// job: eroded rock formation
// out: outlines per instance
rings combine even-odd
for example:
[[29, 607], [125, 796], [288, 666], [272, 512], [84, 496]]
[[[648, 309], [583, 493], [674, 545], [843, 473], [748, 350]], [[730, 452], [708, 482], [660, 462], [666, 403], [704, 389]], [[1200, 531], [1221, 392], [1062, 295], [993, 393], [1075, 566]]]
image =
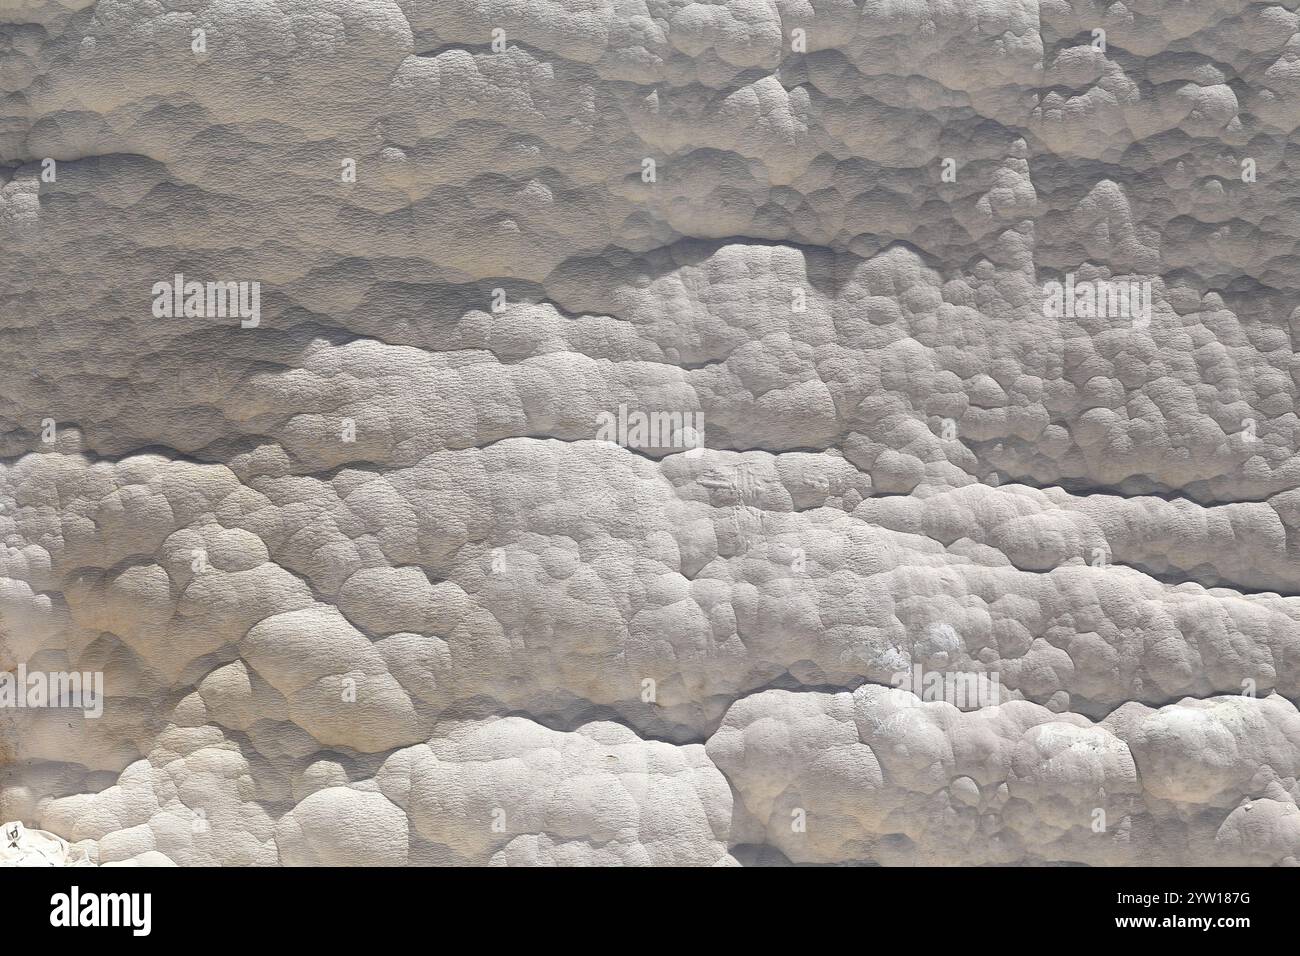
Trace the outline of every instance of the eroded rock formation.
[[[1297, 863], [1300, 852], [1300, 476], [1298, 386], [1300, 23], [1294, 2], [739, 0], [0, 0], [0, 670], [103, 676], [102, 715], [21, 700], [0, 710], [0, 817], [54, 833], [101, 864]], [[993, 699], [930, 693], [926, 672], [993, 689]]]

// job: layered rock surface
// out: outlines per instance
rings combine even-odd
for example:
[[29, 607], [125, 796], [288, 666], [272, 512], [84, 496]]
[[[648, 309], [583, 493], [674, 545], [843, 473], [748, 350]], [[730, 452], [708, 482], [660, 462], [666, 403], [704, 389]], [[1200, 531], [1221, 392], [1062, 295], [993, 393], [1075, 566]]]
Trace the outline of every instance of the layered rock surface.
[[[103, 716], [46, 707], [0, 708], [0, 816], [69, 840], [99, 863], [255, 864], [1296, 863], [1300, 858], [1300, 420], [1296, 420], [1300, 179], [1292, 146], [1300, 119], [1300, 21], [1294, 3], [1032, 0], [961, 4], [822, 0], [277, 0], [0, 0], [0, 669], [103, 674]], [[1149, 316], [1048, 315], [1044, 289], [1065, 279], [1150, 282]], [[260, 315], [157, 314], [155, 288], [180, 273], [193, 282], [260, 282]], [[890, 685], [914, 670], [997, 679], [997, 701], [934, 700]], [[612, 440], [600, 423], [644, 412], [677, 416], [658, 441]]]

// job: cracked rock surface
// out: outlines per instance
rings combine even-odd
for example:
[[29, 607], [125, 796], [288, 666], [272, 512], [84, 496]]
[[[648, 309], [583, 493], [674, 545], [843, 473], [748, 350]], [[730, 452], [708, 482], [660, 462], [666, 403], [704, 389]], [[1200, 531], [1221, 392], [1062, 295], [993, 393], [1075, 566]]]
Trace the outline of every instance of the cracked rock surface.
[[[1300, 17], [1297, 0], [986, 0], [528, 0], [0, 0], [0, 677], [0, 818], [53, 834], [98, 864], [309, 865], [1300, 864], [1300, 358]], [[1048, 309], [1047, 288], [1146, 283], [1146, 315]], [[102, 712], [32, 703], [17, 674], [100, 674]], [[158, 284], [259, 283], [256, 317], [199, 302], [160, 314]]]

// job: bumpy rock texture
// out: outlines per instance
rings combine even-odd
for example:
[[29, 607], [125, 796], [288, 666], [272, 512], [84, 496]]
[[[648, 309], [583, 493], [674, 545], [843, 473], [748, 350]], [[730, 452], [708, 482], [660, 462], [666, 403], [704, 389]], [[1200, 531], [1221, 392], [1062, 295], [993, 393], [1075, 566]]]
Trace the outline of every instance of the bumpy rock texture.
[[[1300, 419], [1300, 167], [1300, 21], [1294, 0], [970, 0], [0, 0], [0, 669], [103, 672], [103, 717], [66, 709], [0, 709], [0, 817], [58, 834], [101, 863], [262, 864], [1298, 863], [1300, 848]], [[1043, 284], [1066, 276], [1151, 282], [1151, 320], [1045, 315]], [[153, 286], [180, 272], [193, 281], [260, 281], [260, 324], [207, 315], [155, 316]], [[602, 440], [597, 423], [621, 408], [700, 414], [704, 448]], [[962, 708], [890, 684], [914, 668], [999, 677], [1000, 703]]]

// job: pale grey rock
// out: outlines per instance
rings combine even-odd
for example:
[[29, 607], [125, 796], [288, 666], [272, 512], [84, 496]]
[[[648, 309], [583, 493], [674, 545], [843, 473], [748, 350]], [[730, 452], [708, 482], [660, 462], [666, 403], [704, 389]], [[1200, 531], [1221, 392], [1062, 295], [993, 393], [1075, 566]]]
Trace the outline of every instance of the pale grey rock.
[[1212, 860], [1220, 865], [1297, 864], [1297, 768], [1300, 764], [1300, 712], [1285, 698], [1220, 697], [1205, 701], [1189, 699], [1155, 710], [1130, 702], [1097, 725], [1076, 714], [1058, 715], [1020, 700], [963, 714], [944, 701], [924, 703], [903, 690], [865, 686], [850, 694], [768, 691], [737, 701], [706, 748], [742, 800], [745, 842], [773, 845], [791, 861], [804, 863], [969, 864], [1075, 861], [1096, 864], [1188, 865]]
[[[102, 717], [46, 707], [0, 708], [0, 818], [48, 831], [102, 865], [1049, 863], [1294, 864], [1300, 856], [1300, 485], [1294, 136], [1300, 121], [1297, 11], [1251, 0], [1098, 5], [1080, 0], [852, 4], [838, 0], [222, 0], [3, 0], [0, 20], [0, 669], [103, 674]], [[154, 315], [152, 288], [179, 273], [194, 281], [260, 281], [260, 318]], [[1045, 314], [1045, 282], [1149, 280], [1150, 321]], [[998, 701], [947, 703], [888, 686], [915, 669], [998, 679]], [[607, 442], [599, 423], [623, 411], [678, 415], [656, 443]]]

